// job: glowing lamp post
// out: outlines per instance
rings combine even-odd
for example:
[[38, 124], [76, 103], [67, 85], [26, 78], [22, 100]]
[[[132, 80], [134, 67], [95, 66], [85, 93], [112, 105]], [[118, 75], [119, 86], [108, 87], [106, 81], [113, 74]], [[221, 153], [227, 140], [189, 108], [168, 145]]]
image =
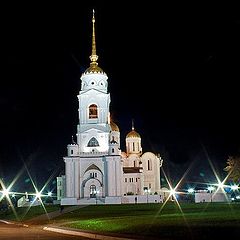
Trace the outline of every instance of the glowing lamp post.
[[29, 201], [28, 194], [29, 193], [25, 192], [25, 197], [26, 201]]
[[3, 196], [4, 198], [4, 196], [7, 197], [8, 197], [9, 193], [9, 189], [3, 189], [3, 191], [1, 191]]
[[148, 196], [151, 190], [147, 188], [143, 191], [146, 193], [147, 197], [147, 202], [148, 204], [149, 200]]
[[49, 198], [50, 197], [52, 196], [52, 192], [48, 192], [47, 194]]
[[97, 196], [99, 192], [100, 191], [96, 190], [94, 191], [96, 202], [96, 206], [97, 204]]

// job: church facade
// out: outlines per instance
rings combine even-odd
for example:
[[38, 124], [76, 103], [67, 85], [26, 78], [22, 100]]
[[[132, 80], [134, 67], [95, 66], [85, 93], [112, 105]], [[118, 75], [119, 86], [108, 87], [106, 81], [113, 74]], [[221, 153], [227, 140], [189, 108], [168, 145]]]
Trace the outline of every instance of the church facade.
[[90, 58], [90, 65], [81, 76], [81, 88], [78, 96], [79, 106], [78, 112], [79, 120], [79, 124], [77, 125], [76, 140], [67, 146], [67, 155], [63, 159], [65, 163], [65, 175], [57, 177], [57, 195], [62, 205], [90, 204], [98, 201], [100, 203], [122, 203], [127, 201], [128, 196], [138, 196], [139, 199], [153, 195], [155, 200], [161, 198], [160, 171], [162, 164], [162, 160], [159, 154], [157, 155], [151, 152], [142, 153], [141, 137], [132, 124], [132, 128], [125, 138], [126, 147], [126, 151], [121, 151], [120, 140], [120, 131], [118, 126], [111, 120], [110, 113], [110, 94], [108, 91], [108, 76], [98, 65], [98, 57], [96, 53], [95, 28], [95, 18], [93, 12], [92, 23], [92, 52]]

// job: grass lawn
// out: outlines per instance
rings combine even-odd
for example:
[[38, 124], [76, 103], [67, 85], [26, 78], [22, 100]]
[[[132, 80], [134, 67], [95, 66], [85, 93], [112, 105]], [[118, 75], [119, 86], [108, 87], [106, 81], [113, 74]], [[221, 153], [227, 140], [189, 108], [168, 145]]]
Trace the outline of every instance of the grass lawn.
[[[117, 233], [127, 234], [144, 237], [144, 239], [151, 237], [158, 239], [191, 239], [198, 240], [215, 239], [225, 237], [233, 239], [239, 238], [240, 234], [240, 203], [200, 203], [196, 204], [186, 203], [181, 203], [179, 208], [175, 202], [170, 202], [165, 205], [157, 203], [141, 204], [104, 205], [92, 205], [80, 208], [77, 210], [66, 213], [46, 223], [55, 223], [61, 226], [75, 228], [90, 231], [95, 231], [106, 234]], [[45, 213], [44, 209], [40, 206], [29, 208], [17, 208], [16, 212], [19, 220], [24, 221]], [[0, 214], [0, 219], [7, 219], [16, 220], [16, 216], [10, 211]], [[59, 205], [45, 206], [48, 213], [54, 211], [59, 211]]]
[[27, 220], [45, 213], [48, 212], [48, 213], [51, 212], [58, 210], [59, 210], [59, 205], [45, 205], [45, 211], [44, 208], [41, 206], [35, 206], [30, 208], [26, 207], [24, 207], [16, 208], [16, 212], [15, 213], [10, 209], [6, 211], [0, 212], [0, 219], [18, 221], [22, 221]]
[[181, 209], [174, 203], [169, 203], [165, 205], [161, 204], [151, 204], [105, 205], [89, 206], [61, 216], [55, 219], [56, 222], [60, 223], [64, 226], [69, 227], [93, 231], [108, 233], [120, 233], [151, 237], [155, 237], [163, 239], [205, 239], [221, 237], [223, 236], [234, 237], [240, 236], [240, 204], [214, 203], [209, 204], [205, 203], [201, 204], [191, 204], [189, 203], [181, 204]]

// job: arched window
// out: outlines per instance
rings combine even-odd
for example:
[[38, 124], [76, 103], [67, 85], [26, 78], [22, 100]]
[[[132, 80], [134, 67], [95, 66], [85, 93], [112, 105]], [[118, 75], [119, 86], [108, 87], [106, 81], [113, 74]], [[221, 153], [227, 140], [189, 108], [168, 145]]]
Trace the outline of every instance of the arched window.
[[89, 141], [87, 146], [90, 147], [94, 147], [99, 146], [99, 144], [96, 138], [94, 137], [92, 137]]
[[89, 119], [93, 119], [98, 117], [97, 105], [93, 104], [92, 103], [89, 107]]

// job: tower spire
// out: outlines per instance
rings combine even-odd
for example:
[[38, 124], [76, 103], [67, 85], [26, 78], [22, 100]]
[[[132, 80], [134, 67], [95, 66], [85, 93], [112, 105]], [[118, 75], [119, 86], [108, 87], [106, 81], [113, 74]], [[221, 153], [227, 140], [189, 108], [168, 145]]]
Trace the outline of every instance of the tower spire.
[[98, 56], [96, 54], [96, 46], [95, 31], [95, 14], [94, 16], [95, 12], [93, 8], [92, 25], [93, 23], [92, 28], [92, 53], [90, 57], [91, 63], [92, 64], [97, 64]]
[[134, 130], [134, 119], [132, 119], [132, 130]]

